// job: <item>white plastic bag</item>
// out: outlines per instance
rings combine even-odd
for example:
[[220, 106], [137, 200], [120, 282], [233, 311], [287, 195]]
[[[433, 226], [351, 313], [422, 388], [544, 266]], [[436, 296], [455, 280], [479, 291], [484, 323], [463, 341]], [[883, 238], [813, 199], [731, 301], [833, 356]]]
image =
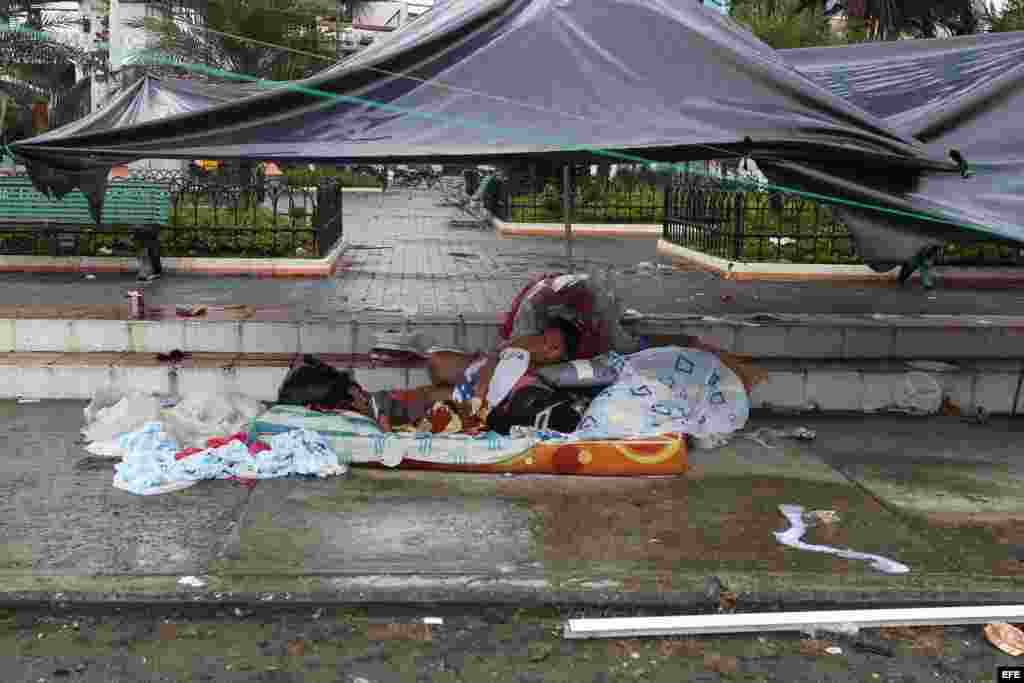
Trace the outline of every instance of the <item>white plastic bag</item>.
[[83, 429], [83, 436], [87, 442], [109, 442], [122, 434], [138, 431], [145, 423], [159, 420], [161, 407], [159, 398], [139, 393], [135, 393], [121, 399], [116, 404], [97, 410], [94, 421]]
[[85, 425], [88, 426], [95, 422], [100, 411], [115, 405], [124, 398], [124, 393], [109, 383], [96, 392], [89, 403], [84, 410]]
[[923, 372], [908, 372], [905, 377], [905, 381], [902, 390], [897, 393], [895, 411], [918, 415], [927, 415], [936, 414], [941, 406], [943, 396], [942, 387], [933, 375]]
[[262, 403], [237, 394], [190, 394], [183, 397], [176, 406], [162, 411], [161, 419], [167, 432], [183, 447], [204, 447], [209, 438], [226, 436], [245, 430], [250, 421], [265, 411]]

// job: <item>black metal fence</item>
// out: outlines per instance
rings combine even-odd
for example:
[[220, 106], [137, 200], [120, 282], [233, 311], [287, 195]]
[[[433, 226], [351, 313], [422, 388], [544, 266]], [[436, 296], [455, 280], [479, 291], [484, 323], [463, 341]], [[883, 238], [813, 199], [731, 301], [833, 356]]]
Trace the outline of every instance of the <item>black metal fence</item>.
[[[132, 183], [161, 186], [167, 219], [158, 232], [163, 256], [202, 257], [311, 258], [324, 257], [343, 235], [342, 184], [337, 178], [326, 177], [291, 180], [281, 177], [267, 179], [254, 176], [247, 182], [240, 182], [239, 173], [213, 173], [201, 175], [170, 171], [131, 171], [127, 177], [112, 179], [111, 185]], [[69, 225], [66, 230], [53, 225], [45, 232], [31, 225], [8, 222], [0, 226], [0, 255], [128, 256], [136, 254], [131, 235], [106, 224]]]
[[722, 179], [691, 175], [674, 177], [665, 199], [664, 239], [728, 260], [842, 264], [858, 264], [862, 262], [849, 231], [829, 207], [801, 197], [754, 191], [744, 191], [736, 184]]
[[[794, 194], [748, 190], [749, 183], [740, 184], [734, 179], [689, 174], [673, 176], [664, 199], [663, 237], [668, 241], [732, 261], [834, 264], [863, 264], [852, 235], [830, 206]], [[941, 250], [935, 265], [966, 266], [1024, 266], [1024, 249], [1012, 242], [989, 240], [971, 244], [949, 243]]]
[[[613, 174], [609, 167], [598, 167], [595, 174], [590, 166], [577, 166], [573, 170], [570, 180], [570, 219], [576, 223], [660, 223], [664, 220], [662, 192], [655, 183], [653, 174], [641, 166], [618, 166]], [[498, 218], [513, 222], [525, 222], [558, 223], [564, 221], [562, 176], [552, 176], [525, 175], [508, 179], [508, 183], [493, 200]]]

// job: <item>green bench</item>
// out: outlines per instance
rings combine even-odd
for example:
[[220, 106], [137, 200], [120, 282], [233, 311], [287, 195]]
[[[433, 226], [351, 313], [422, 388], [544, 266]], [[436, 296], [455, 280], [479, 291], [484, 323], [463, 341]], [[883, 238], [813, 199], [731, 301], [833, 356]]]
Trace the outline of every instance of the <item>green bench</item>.
[[[37, 191], [27, 176], [0, 177], [0, 232], [5, 228], [28, 229], [44, 233], [51, 242], [51, 253], [57, 254], [59, 236], [99, 229], [93, 219], [86, 197], [79, 189], [69, 193], [59, 200], [52, 199]], [[159, 229], [169, 223], [169, 193], [167, 188], [159, 183], [127, 180], [111, 182], [105, 196], [101, 225], [104, 232], [130, 234], [144, 254], [139, 276], [158, 275], [162, 270], [159, 251]]]

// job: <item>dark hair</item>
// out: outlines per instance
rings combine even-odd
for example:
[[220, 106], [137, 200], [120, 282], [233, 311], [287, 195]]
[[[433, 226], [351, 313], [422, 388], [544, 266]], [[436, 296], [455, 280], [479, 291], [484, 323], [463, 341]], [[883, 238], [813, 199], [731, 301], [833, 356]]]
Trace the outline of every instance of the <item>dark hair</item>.
[[575, 355], [579, 345], [581, 333], [579, 328], [571, 321], [558, 317], [549, 320], [549, 327], [555, 327], [562, 331], [565, 347], [566, 359], [572, 359]]

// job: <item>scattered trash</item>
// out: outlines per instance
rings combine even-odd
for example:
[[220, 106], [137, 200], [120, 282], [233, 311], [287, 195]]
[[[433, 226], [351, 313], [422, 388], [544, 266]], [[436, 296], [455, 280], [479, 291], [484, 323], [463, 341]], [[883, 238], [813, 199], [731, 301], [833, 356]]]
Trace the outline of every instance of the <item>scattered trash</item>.
[[176, 582], [180, 585], [196, 588], [201, 588], [206, 586], [206, 583], [201, 579], [195, 576], [183, 576]]
[[840, 549], [824, 545], [808, 544], [801, 540], [807, 528], [802, 519], [804, 508], [798, 505], [779, 505], [779, 511], [790, 521], [791, 527], [784, 532], [774, 532], [776, 539], [782, 544], [802, 550], [832, 554], [846, 559], [870, 561], [873, 568], [888, 574], [902, 574], [910, 572], [910, 568], [906, 565], [878, 555], [857, 552], [847, 549]]
[[691, 436], [692, 444], [699, 450], [713, 450], [728, 445], [731, 439], [731, 435], [718, 433], [719, 434], [711, 434], [704, 436]]
[[808, 441], [816, 439], [816, 432], [804, 427], [796, 427], [789, 429], [779, 429], [761, 428], [751, 432], [740, 433], [739, 436], [757, 443], [763, 447], [773, 449], [777, 447], [770, 444], [766, 439], [774, 439], [789, 438], [799, 440]]
[[145, 309], [144, 296], [142, 292], [138, 290], [130, 290], [126, 295], [129, 301], [129, 314], [132, 319], [143, 319], [145, 316]]
[[837, 511], [833, 510], [826, 510], [814, 510], [803, 513], [802, 519], [807, 526], [813, 526], [820, 524], [831, 525], [839, 522], [841, 518]]
[[321, 608], [319, 608], [314, 611], [312, 617], [314, 620], [318, 620], [323, 616], [324, 610]]
[[1024, 634], [1019, 627], [1003, 622], [988, 623], [984, 628], [984, 632], [990, 643], [1002, 651], [1012, 656], [1019, 656], [1024, 654]]
[[96, 275], [91, 273], [87, 273], [86, 275], [85, 273], [84, 279], [89, 280], [94, 280], [96, 279]]
[[207, 306], [203, 305], [177, 305], [175, 308], [176, 315], [180, 317], [198, 317], [206, 314], [207, 310]]
[[817, 638], [819, 634], [848, 637], [859, 635], [860, 629], [856, 624], [848, 623], [842, 623], [838, 624], [816, 624], [801, 631], [813, 639]]
[[951, 397], [945, 396], [940, 407], [940, 414], [949, 417], [959, 417], [962, 415], [962, 411], [959, 405], [950, 398]]
[[972, 424], [983, 425], [987, 424], [989, 417], [988, 411], [983, 406], [978, 406], [974, 414], [965, 419]]
[[836, 646], [832, 646], [825, 649], [825, 652], [831, 655], [839, 655], [843, 654], [842, 648]]
[[933, 415], [938, 413], [942, 402], [943, 392], [939, 382], [931, 375], [924, 372], [913, 371], [906, 374], [903, 387], [898, 391], [896, 403], [889, 409], [893, 412], [904, 413], [915, 415]]
[[908, 361], [906, 364], [907, 367], [925, 372], [954, 372], [959, 369], [957, 365], [942, 362], [932, 361]]
[[423, 623], [429, 625], [443, 625], [444, 621], [442, 617], [423, 617]]
[[735, 301], [735, 296], [731, 294], [726, 294], [721, 296], [720, 298], [723, 303], [730, 303]]
[[816, 432], [813, 431], [804, 427], [797, 427], [782, 436], [784, 436], [800, 440], [814, 440], [816, 437]]
[[172, 363], [179, 363], [186, 359], [191, 357], [191, 354], [175, 349], [168, 353], [157, 353], [157, 359], [159, 362]]

